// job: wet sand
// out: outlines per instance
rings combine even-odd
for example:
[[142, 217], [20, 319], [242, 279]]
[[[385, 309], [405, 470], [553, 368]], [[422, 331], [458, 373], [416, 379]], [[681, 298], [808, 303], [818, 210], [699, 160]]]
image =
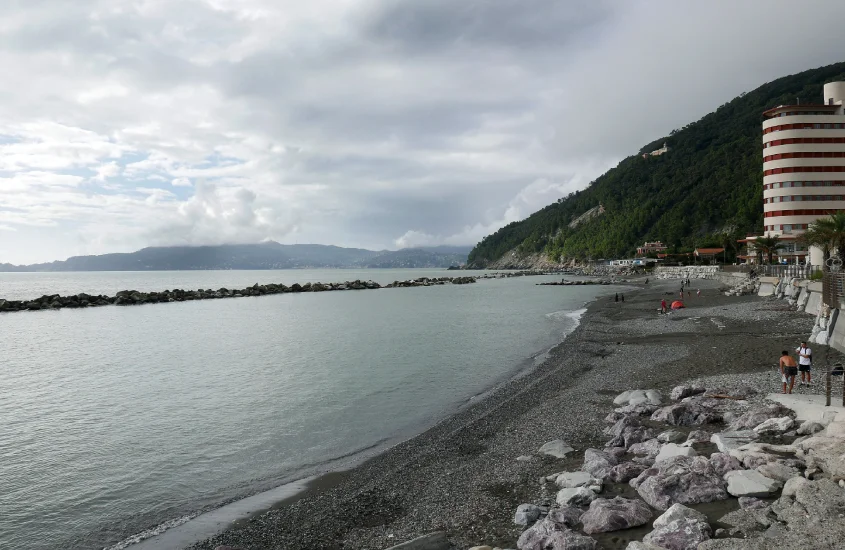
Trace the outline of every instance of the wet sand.
[[[649, 285], [625, 292], [626, 302], [615, 303], [613, 296], [591, 303], [578, 328], [549, 354], [549, 358], [532, 373], [505, 383], [483, 399], [418, 436], [400, 444], [350, 470], [333, 485], [301, 495], [191, 548], [211, 549], [224, 543], [246, 549], [383, 549], [429, 532], [443, 530], [460, 549], [482, 544], [512, 549], [522, 529], [511, 522], [518, 504], [555, 500], [537, 481], [542, 476], [582, 465], [582, 452], [563, 460], [537, 456], [526, 462], [515, 460], [520, 455], [533, 455], [544, 442], [561, 438], [580, 451], [603, 443], [604, 416], [613, 409], [612, 398], [626, 389], [655, 388], [667, 393], [674, 385], [696, 377], [772, 370], [781, 349], [792, 349], [810, 332], [813, 316], [793, 311], [785, 301], [753, 297], [727, 297], [718, 292], [718, 282], [694, 281], [686, 309], [664, 316], [657, 312], [662, 297], [670, 303], [677, 297], [678, 281], [651, 281]], [[603, 548], [622, 548], [640, 533], [621, 531], [601, 540]], [[825, 347], [816, 345], [815, 357], [824, 361]], [[695, 297], [695, 288], [702, 288], [702, 298]], [[564, 291], [557, 287], [548, 287], [549, 292]]]

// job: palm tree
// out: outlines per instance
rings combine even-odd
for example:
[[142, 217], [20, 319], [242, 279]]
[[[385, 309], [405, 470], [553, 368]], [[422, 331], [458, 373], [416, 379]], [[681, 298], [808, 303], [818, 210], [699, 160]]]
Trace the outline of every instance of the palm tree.
[[768, 263], [771, 264], [773, 260], [773, 254], [778, 250], [784, 247], [784, 243], [781, 243], [778, 236], [766, 236], [764, 237], [758, 237], [755, 241], [755, 247], [762, 253], [767, 255]]
[[799, 243], [808, 247], [813, 246], [820, 248], [823, 253], [823, 265], [826, 265], [827, 261], [831, 255], [833, 237], [829, 230], [826, 228], [824, 223], [820, 225], [816, 222], [810, 224], [808, 229], [797, 239]]
[[829, 250], [834, 252], [841, 258], [845, 257], [845, 212], [837, 212], [832, 214], [827, 218], [820, 219], [811, 224], [806, 233], [810, 233], [810, 236], [816, 240], [816, 246], [820, 246], [824, 250], [824, 242], [826, 242]]
[[719, 235], [719, 240], [721, 245], [724, 249], [723, 256], [723, 263], [726, 263], [726, 253], [730, 248], [736, 256], [737, 252], [738, 244], [741, 234], [735, 230], [733, 231], [725, 231]]

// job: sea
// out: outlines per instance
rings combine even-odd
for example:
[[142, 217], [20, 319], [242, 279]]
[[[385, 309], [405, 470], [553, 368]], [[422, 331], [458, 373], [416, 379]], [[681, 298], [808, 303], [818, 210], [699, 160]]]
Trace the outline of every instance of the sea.
[[[0, 313], [0, 547], [19, 550], [123, 548], [229, 502], [345, 465], [424, 431], [507, 379], [530, 372], [553, 346], [575, 328], [586, 304], [614, 287], [588, 286], [536, 286], [560, 275], [480, 280], [476, 284], [267, 296], [135, 306]], [[0, 299], [26, 299], [48, 294], [113, 294], [120, 290], [159, 291], [167, 289], [242, 288], [256, 283], [337, 282], [359, 279], [384, 283], [426, 276], [468, 275], [463, 271], [378, 269], [372, 270], [194, 271], [174, 272], [0, 273]]]

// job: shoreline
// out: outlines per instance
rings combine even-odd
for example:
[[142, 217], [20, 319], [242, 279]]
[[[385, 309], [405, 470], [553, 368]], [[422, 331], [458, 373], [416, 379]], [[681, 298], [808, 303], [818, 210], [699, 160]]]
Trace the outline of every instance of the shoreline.
[[[439, 416], [425, 418], [416, 426], [367, 448], [292, 472], [279, 485], [230, 500], [214, 508], [202, 510], [192, 515], [166, 521], [127, 538], [106, 548], [106, 550], [139, 550], [181, 548], [200, 542], [230, 529], [237, 529], [251, 518], [282, 507], [335, 486], [357, 468], [400, 445], [421, 436], [457, 415], [480, 404], [504, 385], [529, 375], [546, 361], [554, 350], [564, 344], [566, 340], [578, 327], [590, 304], [613, 293], [603, 288], [603, 293], [586, 302], [577, 310], [567, 310], [564, 315], [575, 323], [557, 342], [530, 355], [514, 365], [512, 370], [492, 381], [489, 387], [454, 404], [453, 408]], [[479, 279], [528, 276], [523, 272], [476, 276]], [[614, 288], [634, 289], [631, 285], [615, 284]]]
[[[697, 332], [732, 342], [728, 346], [742, 346], [743, 366], [744, 372], [759, 370], [771, 344], [758, 325], [761, 316], [754, 312], [765, 301], [756, 297], [725, 297], [716, 291], [721, 285], [713, 281], [699, 282], [705, 293], [700, 302], [691, 297], [689, 310], [661, 318], [654, 313], [662, 295], [674, 294], [675, 282], [668, 280], [630, 291], [624, 306], [602, 297], [589, 304], [579, 326], [549, 352], [549, 359], [526, 374], [504, 382], [476, 402], [420, 434], [389, 449], [355, 467], [348, 479], [331, 489], [253, 518], [247, 523], [191, 547], [209, 550], [222, 543], [244, 548], [360, 548], [387, 547], [432, 531], [443, 530], [461, 547], [483, 543], [512, 547], [521, 530], [512, 525], [512, 512], [519, 503], [531, 501], [538, 477], [553, 464], [559, 471], [562, 462], [536, 456], [529, 461], [519, 462], [515, 457], [534, 453], [546, 441], [562, 438], [580, 450], [600, 440], [603, 414], [593, 413], [597, 406], [610, 411], [610, 396], [635, 386], [664, 388], [707, 373], [736, 373], [736, 356], [714, 351], [725, 359], [714, 367], [700, 361], [711, 340], [692, 337]], [[777, 338], [799, 338], [809, 330], [810, 316], [784, 310]], [[716, 316], [734, 303], [746, 318], [703, 323], [697, 312]], [[645, 330], [656, 323], [664, 325], [654, 335]], [[321, 522], [331, 525], [331, 529], [316, 528]], [[748, 336], [758, 332], [758, 341]]]

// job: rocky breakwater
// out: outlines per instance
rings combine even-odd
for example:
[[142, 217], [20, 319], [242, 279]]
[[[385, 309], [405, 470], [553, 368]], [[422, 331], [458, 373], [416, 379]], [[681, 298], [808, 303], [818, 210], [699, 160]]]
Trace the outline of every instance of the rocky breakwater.
[[[627, 541], [626, 550], [676, 550], [842, 548], [845, 540], [845, 422], [823, 426], [813, 422], [796, 423], [793, 411], [768, 401], [750, 387], [710, 388], [680, 385], [671, 391], [668, 403], [656, 390], [633, 390], [622, 393], [613, 401], [617, 408], [606, 417], [608, 442], [602, 447], [583, 450], [583, 464], [578, 471], [560, 471], [541, 477], [537, 500], [519, 505], [512, 521], [524, 529], [515, 546], [520, 550], [591, 550], [600, 548], [602, 534], [614, 532], [616, 541]], [[536, 454], [571, 462], [579, 453], [560, 439], [542, 446]], [[696, 509], [700, 504], [725, 501], [724, 516], [708, 516]], [[638, 536], [626, 536], [623, 530], [641, 526]]]
[[322, 292], [356, 290], [374, 290], [384, 288], [400, 288], [430, 286], [450, 284], [469, 284], [477, 282], [475, 277], [442, 277], [438, 278], [421, 278], [404, 281], [397, 281], [383, 286], [376, 282], [356, 280], [339, 283], [324, 283], [320, 282], [290, 285], [278, 284], [255, 285], [241, 289], [220, 288], [216, 290], [210, 289], [186, 290], [176, 289], [157, 292], [142, 292], [134, 290], [125, 290], [118, 292], [113, 296], [81, 293], [76, 295], [64, 296], [58, 294], [46, 295], [30, 300], [0, 300], [0, 312], [32, 311], [71, 308], [83, 308], [113, 305], [123, 306], [246, 297], [288, 293]]
[[599, 280], [562, 280], [558, 282], [557, 281], [540, 283], [536, 283], [536, 286], [571, 286], [594, 285], [608, 285], [629, 282], [626, 280], [616, 281], [612, 281], [604, 279]]

